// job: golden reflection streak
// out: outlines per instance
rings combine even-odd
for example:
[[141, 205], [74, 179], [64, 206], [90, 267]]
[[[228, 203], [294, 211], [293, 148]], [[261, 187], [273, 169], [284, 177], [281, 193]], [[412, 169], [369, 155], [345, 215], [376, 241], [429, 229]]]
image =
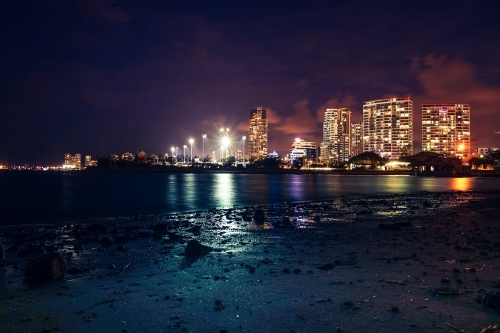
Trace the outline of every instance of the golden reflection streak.
[[451, 186], [451, 190], [458, 191], [465, 191], [470, 190], [472, 181], [470, 177], [455, 177], [457, 178], [452, 178]]

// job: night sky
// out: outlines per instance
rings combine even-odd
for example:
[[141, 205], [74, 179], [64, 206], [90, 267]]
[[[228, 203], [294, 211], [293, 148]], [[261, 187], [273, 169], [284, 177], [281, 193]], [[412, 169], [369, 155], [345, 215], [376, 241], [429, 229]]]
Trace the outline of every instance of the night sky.
[[500, 129], [500, 5], [497, 1], [121, 1], [2, 1], [0, 23], [0, 163], [61, 164], [65, 153], [98, 156], [143, 150], [149, 155], [169, 153], [171, 145], [182, 147], [191, 136], [195, 139], [193, 154], [201, 155], [203, 133], [209, 135], [204, 144], [206, 154], [217, 148], [219, 127], [229, 127], [238, 146], [249, 128], [249, 109], [258, 106], [267, 107], [269, 122], [269, 150], [285, 154], [296, 136], [320, 144], [324, 110], [328, 107], [349, 107], [353, 112], [353, 122], [360, 120], [363, 101], [396, 96], [411, 96], [414, 103], [414, 153], [421, 150], [421, 103], [471, 103], [471, 121], [472, 147], [500, 147], [500, 136], [493, 132]]

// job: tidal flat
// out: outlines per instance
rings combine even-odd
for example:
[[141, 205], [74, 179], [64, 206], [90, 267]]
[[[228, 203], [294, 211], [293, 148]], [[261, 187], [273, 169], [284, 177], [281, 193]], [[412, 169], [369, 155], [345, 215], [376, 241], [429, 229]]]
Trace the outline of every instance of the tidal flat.
[[[5, 250], [0, 277], [0, 332], [353, 332], [497, 332], [495, 325], [500, 324], [500, 311], [481, 304], [481, 298], [487, 291], [500, 291], [500, 190], [454, 192], [422, 192], [407, 194], [344, 197], [320, 202], [302, 202], [208, 210], [178, 214], [143, 216], [109, 219], [88, 223], [5, 226], [0, 229], [0, 240]], [[31, 283], [24, 278], [23, 270], [29, 261], [49, 251], [63, 254], [67, 267], [65, 274], [49, 282]], [[186, 256], [186, 245], [193, 239], [211, 249], [197, 256]]]

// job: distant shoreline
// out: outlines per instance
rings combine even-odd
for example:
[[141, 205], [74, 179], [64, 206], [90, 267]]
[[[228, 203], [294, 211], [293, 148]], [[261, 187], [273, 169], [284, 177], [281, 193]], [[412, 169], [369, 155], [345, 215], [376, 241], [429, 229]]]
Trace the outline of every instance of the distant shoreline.
[[82, 171], [87, 172], [137, 172], [144, 173], [142, 172], [167, 173], [223, 173], [246, 174], [319, 174], [364, 175], [413, 175], [413, 171], [401, 171], [365, 170], [317, 170], [307, 169], [303, 170], [291, 169], [214, 169], [192, 168], [179, 168], [177, 167], [173, 168], [163, 167], [161, 168], [88, 168]]

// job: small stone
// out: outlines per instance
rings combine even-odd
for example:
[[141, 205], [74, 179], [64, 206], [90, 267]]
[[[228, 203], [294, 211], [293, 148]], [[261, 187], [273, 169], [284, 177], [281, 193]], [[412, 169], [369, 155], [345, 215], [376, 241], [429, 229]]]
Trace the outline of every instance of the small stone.
[[203, 245], [196, 240], [190, 240], [187, 245], [185, 251], [185, 256], [201, 256], [206, 254], [212, 251], [212, 248], [208, 246]]
[[223, 310], [225, 307], [222, 303], [222, 299], [221, 301], [220, 299], [215, 301], [215, 305], [214, 310], [219, 312]]
[[328, 263], [318, 267], [318, 269], [323, 270], [329, 270], [334, 268], [335, 267], [332, 263]]

